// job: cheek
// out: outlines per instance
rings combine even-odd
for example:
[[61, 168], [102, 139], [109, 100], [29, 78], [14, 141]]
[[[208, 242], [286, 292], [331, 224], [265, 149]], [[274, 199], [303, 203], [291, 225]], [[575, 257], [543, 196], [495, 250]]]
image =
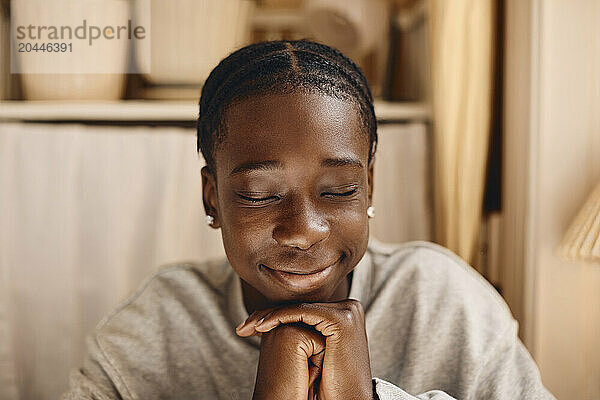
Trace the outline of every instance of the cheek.
[[338, 207], [333, 207], [327, 211], [331, 215], [333, 220], [337, 223], [341, 225], [348, 225], [348, 227], [355, 227], [356, 229], [363, 225], [367, 222], [366, 218], [366, 212], [363, 210], [364, 206], [364, 201], [358, 201], [353, 204], [342, 205]]
[[221, 231], [224, 248], [228, 258], [231, 263], [241, 276], [244, 276], [243, 270], [250, 268], [256, 260], [253, 259], [254, 255], [259, 254], [270, 243], [271, 231], [268, 214], [264, 213], [258, 213], [246, 209], [230, 206], [221, 208], [221, 214], [222, 224]]
[[240, 216], [233, 212], [229, 211], [225, 217], [222, 226], [222, 236], [226, 251], [229, 249], [237, 253], [241, 253], [242, 257], [259, 249], [264, 243], [268, 229], [265, 224], [265, 220], [259, 221], [249, 221], [248, 218]]
[[368, 217], [362, 203], [360, 206], [350, 207], [339, 211], [333, 219], [333, 229], [342, 242], [353, 248], [354, 251], [361, 251], [359, 249], [365, 247], [369, 236], [369, 222]]

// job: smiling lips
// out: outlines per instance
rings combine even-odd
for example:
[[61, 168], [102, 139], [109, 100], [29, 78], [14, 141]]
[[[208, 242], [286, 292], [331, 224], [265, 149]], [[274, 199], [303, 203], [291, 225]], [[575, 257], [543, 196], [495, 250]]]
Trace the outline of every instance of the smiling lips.
[[320, 270], [317, 270], [313, 272], [299, 272], [291, 271], [277, 270], [270, 268], [263, 264], [260, 265], [263, 267], [269, 269], [276, 272], [279, 272], [287, 274], [298, 275], [310, 275], [318, 273], [329, 267], [324, 268]]
[[272, 269], [262, 264], [260, 265], [261, 269], [267, 272], [271, 276], [285, 286], [288, 287], [300, 289], [308, 289], [319, 286], [320, 282], [329, 276], [334, 266], [341, 260], [339, 259], [323, 269], [312, 272], [290, 272]]

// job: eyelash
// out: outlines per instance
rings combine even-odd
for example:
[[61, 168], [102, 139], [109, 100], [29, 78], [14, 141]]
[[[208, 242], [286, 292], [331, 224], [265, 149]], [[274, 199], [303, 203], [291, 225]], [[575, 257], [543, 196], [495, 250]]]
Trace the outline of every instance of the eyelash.
[[244, 200], [255, 203], [264, 202], [268, 200], [273, 199], [277, 200], [280, 198], [277, 196], [272, 196], [264, 198], [255, 198], [249, 197], [239, 194], [238, 195], [239, 197]]
[[[258, 203], [265, 202], [272, 199], [277, 200], [281, 197], [277, 196], [271, 196], [263, 198], [255, 198], [246, 196], [239, 194], [237, 195], [244, 200], [255, 203]], [[324, 192], [322, 195], [332, 196], [339, 197], [348, 197], [356, 193], [358, 189], [357, 190], [356, 188], [349, 191], [341, 193]]]
[[334, 193], [326, 192], [322, 194], [325, 195], [329, 195], [336, 196], [347, 197], [352, 195], [356, 193], [358, 189], [356, 188], [349, 191], [341, 193]]

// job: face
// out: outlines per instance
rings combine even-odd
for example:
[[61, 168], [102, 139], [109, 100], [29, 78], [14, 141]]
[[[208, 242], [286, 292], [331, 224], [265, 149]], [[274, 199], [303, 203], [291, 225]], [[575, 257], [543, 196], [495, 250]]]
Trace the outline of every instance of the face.
[[300, 92], [290, 94], [253, 96], [230, 106], [225, 115], [226, 137], [215, 152], [215, 177], [205, 167], [202, 172], [204, 203], [207, 213], [215, 217], [214, 228], [221, 228], [224, 246], [229, 262], [242, 280], [245, 298], [252, 296], [264, 306], [301, 301], [332, 301], [347, 297], [340, 289], [346, 287], [346, 277], [366, 252], [369, 230], [366, 211], [371, 202], [373, 168], [368, 163], [369, 143], [368, 134], [361, 129], [359, 112], [356, 104], [317, 93]]

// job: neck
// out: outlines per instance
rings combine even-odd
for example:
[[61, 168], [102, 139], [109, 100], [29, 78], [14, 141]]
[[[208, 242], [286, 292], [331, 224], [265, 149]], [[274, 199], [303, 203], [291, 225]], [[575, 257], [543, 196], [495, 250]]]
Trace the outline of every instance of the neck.
[[[273, 302], [268, 299], [253, 287], [240, 278], [241, 283], [243, 300], [246, 309], [249, 315], [255, 311], [264, 309], [275, 306], [287, 304], [286, 302]], [[338, 286], [333, 294], [323, 302], [334, 302], [347, 299], [349, 295], [353, 276], [353, 270], [347, 276]]]

